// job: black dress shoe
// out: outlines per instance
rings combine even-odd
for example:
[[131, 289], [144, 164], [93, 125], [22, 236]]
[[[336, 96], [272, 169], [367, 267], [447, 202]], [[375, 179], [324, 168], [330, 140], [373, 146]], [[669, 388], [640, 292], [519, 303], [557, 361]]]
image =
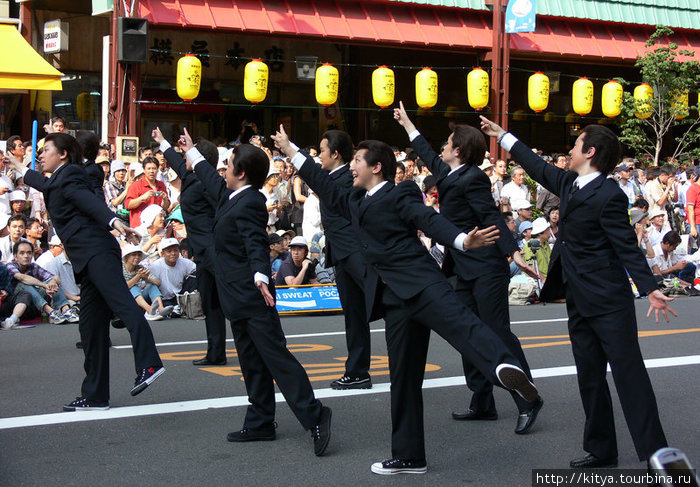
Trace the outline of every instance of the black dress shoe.
[[498, 415], [496, 411], [476, 411], [470, 408], [465, 411], [456, 412], [452, 412], [452, 418], [455, 420], [462, 421], [485, 420], [498, 420]]
[[257, 429], [252, 429], [244, 428], [238, 431], [228, 433], [227, 438], [228, 442], [241, 442], [264, 441], [272, 441], [276, 439], [275, 424], [271, 428]]
[[584, 457], [577, 459], [572, 460], [570, 463], [570, 468], [598, 468], [617, 467], [618, 463], [618, 458], [614, 457], [603, 459], [599, 458], [592, 454], [589, 454]]
[[530, 409], [521, 413], [518, 417], [516, 426], [515, 431], [516, 434], [525, 434], [528, 432], [535, 422], [538, 414], [543, 405], [543, 401], [541, 397], [538, 397], [537, 401], [536, 401], [534, 406]]
[[314, 446], [314, 452], [316, 456], [322, 456], [326, 450], [331, 436], [331, 422], [332, 412], [329, 407], [323, 406], [322, 409], [319, 424], [311, 428], [311, 432]]
[[227, 359], [223, 358], [225, 359], [218, 361], [211, 361], [206, 357], [201, 359], [193, 360], [193, 365], [198, 366], [222, 366], [227, 364]]

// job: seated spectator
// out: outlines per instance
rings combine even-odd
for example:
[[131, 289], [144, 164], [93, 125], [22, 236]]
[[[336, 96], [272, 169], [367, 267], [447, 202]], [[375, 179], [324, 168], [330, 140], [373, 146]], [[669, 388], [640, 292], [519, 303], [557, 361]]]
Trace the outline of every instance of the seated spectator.
[[141, 213], [148, 207], [152, 205], [160, 206], [166, 210], [169, 208], [170, 202], [167, 195], [167, 189], [164, 183], [156, 180], [156, 175], [158, 168], [158, 161], [152, 157], [145, 157], [143, 164], [144, 177], [131, 184], [127, 191], [127, 195], [124, 202], [126, 209], [130, 211], [130, 227], [135, 228], [141, 225]]
[[273, 278], [276, 278], [276, 275], [284, 259], [282, 256], [284, 246], [284, 242], [283, 238], [276, 233], [273, 232], [268, 235], [268, 239], [270, 251], [270, 262], [272, 273]]
[[179, 206], [166, 218], [165, 235], [166, 238], [176, 238], [180, 242], [188, 236], [181, 209]]
[[160, 280], [151, 274], [149, 270], [139, 263], [144, 260], [145, 254], [139, 247], [132, 244], [127, 244], [122, 248], [123, 268], [123, 275], [130, 290], [137, 303], [145, 312], [145, 318], [150, 321], [154, 321], [161, 320], [170, 315], [173, 310], [172, 306], [164, 306], [159, 288], [160, 284]]
[[222, 178], [225, 178], [227, 168], [227, 164], [224, 160], [220, 160], [217, 165], [216, 169], [219, 174]]
[[27, 205], [27, 201], [26, 194], [21, 190], [18, 189], [11, 192], [9, 198], [11, 207], [12, 215], [21, 215], [27, 218], [30, 216], [30, 211]]
[[648, 235], [653, 247], [655, 247], [661, 243], [663, 237], [671, 230], [669, 226], [664, 223], [667, 215], [664, 209], [654, 209], [649, 214], [649, 219], [650, 223]]
[[336, 279], [333, 265], [326, 268], [325, 237], [321, 232], [313, 237], [310, 247], [310, 258], [312, 262], [317, 262], [315, 269], [316, 277], [319, 283], [324, 284], [328, 284], [335, 283]]
[[517, 240], [518, 244], [521, 249], [528, 243], [531, 238], [533, 225], [530, 221], [525, 221], [520, 223], [518, 227], [519, 232]]
[[[551, 235], [550, 224], [542, 217], [535, 220], [532, 224], [532, 238], [523, 247], [522, 252], [522, 256], [525, 261], [535, 260], [537, 264], [537, 269], [543, 284], [546, 279], [551, 256], [551, 249], [549, 241]], [[535, 251], [532, 246], [533, 239], [540, 243], [538, 247]]]
[[193, 250], [190, 243], [188, 238], [184, 238], [179, 242], [180, 246], [180, 253], [183, 258], [193, 261], [194, 257]]
[[560, 217], [560, 211], [558, 206], [554, 206], [556, 207], [552, 207], [547, 215], [548, 220], [550, 224], [550, 231], [551, 235], [550, 239], [550, 243], [554, 243], [556, 239], [559, 230], [558, 225]]
[[679, 278], [683, 287], [692, 286], [695, 278], [696, 265], [685, 260], [681, 260], [675, 255], [674, 251], [681, 242], [681, 237], [676, 231], [669, 231], [663, 237], [660, 243], [654, 247], [654, 251], [655, 255], [652, 267], [652, 271], [659, 281], [665, 278], [670, 278], [675, 277]]
[[[161, 241], [159, 246], [162, 256], [153, 263], [150, 268], [151, 275], [155, 277], [160, 281], [159, 288], [164, 306], [173, 306], [173, 315], [179, 316], [181, 314], [177, 305], [177, 294], [182, 294], [185, 280], [189, 278], [193, 278], [197, 267], [193, 261], [181, 257], [179, 242], [174, 238], [166, 238]], [[190, 285], [186, 287], [190, 290], [193, 286]]]
[[648, 218], [647, 213], [635, 208], [630, 211], [630, 222], [636, 233], [638, 245], [644, 253], [651, 268], [653, 265], [652, 259], [654, 259], [655, 255], [653, 248], [648, 236], [649, 232], [647, 228], [648, 222]]
[[531, 222], [533, 214], [532, 205], [529, 200], [511, 200], [511, 207], [513, 211], [517, 213], [515, 221], [518, 228], [522, 222], [528, 221]]
[[158, 245], [164, 237], [165, 218], [163, 209], [158, 205], [150, 205], [141, 213], [141, 225], [134, 230], [141, 235], [141, 241], [140, 243], [141, 249], [151, 263], [158, 258]]
[[38, 258], [43, 252], [42, 247], [42, 243], [41, 241], [44, 235], [44, 227], [39, 220], [30, 217], [27, 221], [26, 234], [26, 238], [34, 247], [34, 259]]
[[307, 258], [309, 251], [308, 245], [305, 238], [301, 236], [295, 236], [289, 244], [290, 254], [282, 263], [277, 273], [276, 280], [276, 285], [284, 285], [295, 286], [318, 283], [311, 260]]
[[13, 215], [8, 221], [9, 234], [4, 237], [0, 238], [0, 249], [2, 262], [6, 263], [11, 261], [13, 258], [13, 248], [15, 244], [21, 241], [29, 241], [24, 236], [25, 232], [26, 222], [25, 217], [21, 215]]
[[14, 281], [15, 292], [22, 291], [28, 292], [31, 296], [32, 302], [30, 309], [31, 314], [36, 315], [43, 311], [48, 315], [50, 323], [55, 324], [78, 322], [78, 312], [71, 308], [64, 293], [60, 288], [60, 278], [32, 262], [34, 253], [32, 243], [22, 241], [14, 245], [13, 251], [14, 259], [6, 266]]
[[116, 213], [117, 211], [124, 210], [124, 201], [127, 195], [127, 191], [133, 182], [132, 178], [128, 177], [128, 172], [124, 163], [120, 160], [115, 160], [111, 162], [111, 178], [105, 180], [103, 191], [105, 195], [105, 201], [110, 209]]
[[33, 301], [31, 297], [26, 291], [19, 291], [15, 294], [12, 282], [12, 278], [7, 268], [4, 264], [0, 264], [0, 319], [4, 319], [0, 323], [0, 328], [5, 329], [12, 329], [18, 326], [21, 318]]
[[62, 243], [58, 237], [54, 234], [49, 243], [49, 250], [44, 253], [37, 259], [36, 264], [60, 278], [60, 287], [67, 299], [72, 301], [76, 304], [80, 304], [80, 289], [75, 280], [72, 264], [64, 250]]
[[648, 213], [649, 208], [649, 204], [647, 200], [643, 198], [639, 198], [633, 203], [632, 208], [636, 208], [646, 213]]

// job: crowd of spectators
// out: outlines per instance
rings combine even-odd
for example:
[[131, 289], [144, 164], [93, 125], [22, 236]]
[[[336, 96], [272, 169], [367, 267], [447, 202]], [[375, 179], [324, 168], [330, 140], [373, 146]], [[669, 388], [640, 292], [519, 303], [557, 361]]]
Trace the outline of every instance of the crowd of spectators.
[[[106, 205], [143, 237], [138, 245], [123, 245], [124, 277], [135, 299], [150, 321], [178, 315], [177, 294], [197, 288], [191, 250], [186, 245], [187, 230], [179, 207], [180, 181], [155, 144], [139, 148], [137, 163], [116, 159], [112, 146], [102, 144], [94, 161], [105, 173], [101, 191]], [[6, 169], [0, 161], [0, 317], [4, 329], [16, 326], [19, 320], [44, 313], [55, 324], [75, 322], [79, 314], [80, 290], [73, 275], [70, 261], [54, 232], [41, 193], [24, 185], [20, 174]], [[625, 157], [612, 175], [629, 201], [630, 224], [634, 227], [638, 243], [660, 283], [675, 279], [682, 287], [692, 289], [700, 259], [698, 248], [698, 226], [700, 222], [700, 167], [692, 161], [669, 161], [660, 167], [648, 166], [648, 162]], [[289, 286], [334, 283], [333, 267], [325, 267], [325, 244], [318, 197], [298, 175], [291, 161], [267, 142], [255, 123], [243, 121], [238, 139], [231, 143], [216, 139], [219, 156], [217, 171], [224, 177], [233, 146], [247, 142], [262, 148], [270, 158], [270, 169], [262, 190], [267, 202], [271, 270], [276, 284]], [[543, 283], [546, 278], [551, 251], [558, 234], [560, 200], [555, 194], [533, 182], [516, 161], [497, 159], [488, 154], [479, 168], [489, 177], [494, 201], [527, 260], [537, 266]], [[435, 178], [412, 150], [393, 147], [397, 162], [395, 184], [413, 180], [420, 188], [426, 205], [440, 212], [440, 199]], [[8, 138], [6, 154], [29, 163], [31, 146], [15, 136]], [[444, 248], [424, 235], [417, 235], [440, 265], [444, 255]], [[568, 169], [568, 155], [559, 153], [545, 154], [538, 151], [545, 160], [563, 170]], [[302, 149], [320, 163], [317, 147], [310, 146]], [[51, 130], [63, 131], [61, 119], [54, 121]], [[515, 276], [521, 272], [513, 263], [510, 273]]]

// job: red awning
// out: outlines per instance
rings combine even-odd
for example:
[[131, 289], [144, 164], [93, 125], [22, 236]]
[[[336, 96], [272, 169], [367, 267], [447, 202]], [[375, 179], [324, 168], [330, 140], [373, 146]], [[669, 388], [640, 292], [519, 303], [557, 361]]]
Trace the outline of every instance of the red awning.
[[[341, 40], [463, 49], [468, 50], [490, 50], [492, 45], [491, 16], [490, 12], [392, 2], [329, 0], [143, 0], [138, 3], [138, 16], [147, 18], [152, 25], [187, 27], [302, 36]], [[514, 55], [532, 53], [573, 57], [633, 60], [644, 52], [646, 39], [653, 31], [653, 27], [538, 17], [536, 33], [511, 34], [511, 46]], [[674, 38], [681, 49], [696, 50], [695, 59], [700, 60], [700, 33], [685, 31]]]

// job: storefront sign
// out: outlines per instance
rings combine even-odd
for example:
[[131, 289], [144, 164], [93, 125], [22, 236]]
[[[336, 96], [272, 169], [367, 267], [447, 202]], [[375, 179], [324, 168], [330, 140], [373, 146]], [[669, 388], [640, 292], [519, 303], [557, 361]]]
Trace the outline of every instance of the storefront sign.
[[294, 287], [282, 286], [276, 287], [276, 307], [280, 315], [301, 313], [320, 312], [342, 312], [342, 307], [339, 297], [337, 287], [331, 284], [329, 285], [311, 285]]
[[510, 0], [506, 10], [505, 29], [506, 33], [534, 32], [536, 24], [536, 0]]
[[55, 20], [44, 23], [44, 53], [58, 53], [67, 51], [69, 48], [69, 26], [67, 22], [63, 22], [59, 20]]

